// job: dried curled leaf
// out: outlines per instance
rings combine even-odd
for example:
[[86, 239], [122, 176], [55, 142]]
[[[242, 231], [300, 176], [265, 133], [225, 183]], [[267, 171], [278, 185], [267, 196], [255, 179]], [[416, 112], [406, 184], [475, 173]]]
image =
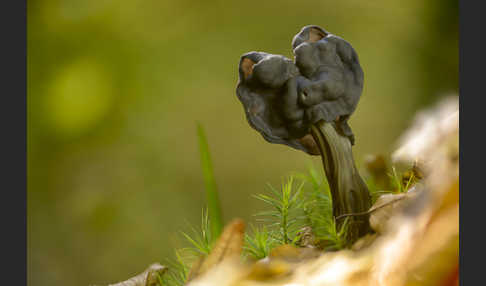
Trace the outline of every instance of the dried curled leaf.
[[369, 233], [355, 242], [352, 246], [351, 249], [355, 251], [361, 250], [366, 248], [373, 244], [376, 239], [378, 236], [378, 234], [376, 233]]
[[245, 223], [240, 219], [235, 219], [226, 226], [209, 255], [203, 260], [197, 261], [193, 266], [188, 277], [188, 281], [204, 273], [211, 268], [225, 260], [240, 256], [241, 255], [244, 239]]
[[163, 275], [168, 269], [168, 268], [158, 263], [153, 263], [155, 264], [150, 265], [146, 270], [138, 275], [131, 278], [125, 281], [114, 284], [110, 284], [107, 286], [157, 286], [159, 285], [158, 281], [158, 277]]
[[249, 268], [249, 272], [245, 279], [255, 281], [262, 281], [288, 278], [292, 273], [296, 266], [300, 263], [314, 259], [320, 256], [323, 253], [315, 248], [307, 247], [301, 248], [288, 244], [284, 244], [272, 249], [268, 257], [263, 258], [255, 263]]
[[271, 260], [267, 257], [260, 260], [251, 266], [249, 274], [244, 278], [251, 281], [263, 281], [279, 279], [290, 275], [293, 269], [293, 265], [286, 261], [278, 259]]
[[399, 210], [412, 198], [416, 195], [418, 191], [414, 188], [407, 193], [397, 194], [385, 194], [379, 197], [375, 203], [370, 209], [369, 211], [371, 214], [369, 219], [371, 228], [379, 233], [383, 233], [385, 229], [387, 223], [390, 218]]
[[302, 248], [299, 248], [289, 244], [285, 244], [275, 248], [270, 252], [269, 257], [272, 261], [277, 259], [284, 260], [290, 262], [299, 262], [317, 257], [322, 253], [315, 248], [306, 247]]

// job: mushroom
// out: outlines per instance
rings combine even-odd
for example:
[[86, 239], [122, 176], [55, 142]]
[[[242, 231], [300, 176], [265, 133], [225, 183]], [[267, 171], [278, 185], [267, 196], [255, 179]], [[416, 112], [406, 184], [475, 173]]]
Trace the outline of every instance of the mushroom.
[[[356, 213], [366, 211], [371, 207], [371, 201], [368, 189], [359, 174], [354, 162], [351, 148], [354, 143], [354, 136], [347, 120], [355, 110], [362, 92], [364, 76], [356, 52], [347, 41], [330, 33], [318, 26], [306, 26], [293, 38], [292, 45], [295, 62], [283, 56], [260, 52], [250, 52], [242, 55], [239, 64], [239, 78], [236, 93], [244, 108], [247, 119], [251, 127], [260, 132], [264, 139], [271, 143], [284, 144], [312, 155], [322, 156], [323, 165], [331, 190], [333, 202], [333, 213], [335, 217], [348, 213]], [[369, 222], [366, 216], [351, 217], [348, 238], [351, 243], [369, 231]]]

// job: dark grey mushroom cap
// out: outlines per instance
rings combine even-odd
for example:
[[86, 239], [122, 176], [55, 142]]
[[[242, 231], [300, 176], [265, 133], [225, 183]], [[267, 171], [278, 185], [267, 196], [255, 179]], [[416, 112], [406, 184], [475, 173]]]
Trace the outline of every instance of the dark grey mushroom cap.
[[309, 80], [298, 87], [312, 94], [307, 101], [312, 101], [307, 104], [304, 98], [303, 102], [306, 107], [306, 119], [311, 123], [315, 123], [322, 119], [329, 122], [341, 117], [349, 117], [355, 110], [360, 98], [363, 87], [364, 75], [359, 62], [357, 54], [351, 45], [345, 40], [326, 31], [318, 26], [313, 25], [304, 27], [294, 38], [292, 44], [296, 64], [304, 77]]
[[[303, 117], [303, 110], [297, 106], [297, 92], [295, 80], [299, 73], [297, 68], [291, 60], [282, 56], [259, 52], [250, 52], [241, 57], [239, 65], [239, 81], [237, 86], [236, 93], [244, 108], [247, 120], [252, 128], [260, 132], [266, 141], [273, 143], [284, 144], [311, 154], [315, 155], [319, 154], [317, 147], [312, 148], [306, 147], [305, 140], [303, 144], [301, 138], [305, 135], [306, 131], [300, 131], [301, 136], [295, 136], [295, 129], [302, 125], [300, 121]], [[294, 108], [299, 113], [293, 116], [300, 120], [293, 121], [285, 114], [283, 105], [290, 89], [295, 91]], [[294, 82], [293, 86], [289, 83]]]
[[336, 126], [342, 134], [349, 137], [354, 145], [354, 136], [347, 122], [348, 118], [355, 110], [363, 88], [363, 72], [360, 66], [357, 54], [349, 43], [317, 26], [306, 26], [293, 38], [292, 45], [296, 63], [285, 57], [261, 52], [252, 52], [244, 54], [240, 59], [239, 68], [239, 80], [236, 92], [244, 107], [247, 120], [253, 128], [260, 132], [267, 141], [287, 145], [313, 155], [318, 155], [319, 151], [315, 142], [310, 134], [310, 126], [321, 120], [328, 122], [336, 122]]

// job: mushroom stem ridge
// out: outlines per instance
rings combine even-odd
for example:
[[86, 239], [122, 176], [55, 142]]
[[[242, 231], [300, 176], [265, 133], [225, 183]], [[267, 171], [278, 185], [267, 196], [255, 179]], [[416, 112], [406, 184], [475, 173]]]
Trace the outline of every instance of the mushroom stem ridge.
[[[361, 177], [355, 165], [349, 138], [342, 135], [337, 131], [334, 122], [326, 122], [322, 120], [311, 126], [311, 133], [318, 146], [320, 151], [324, 169], [330, 187], [333, 205], [333, 215], [335, 218], [348, 213], [359, 213], [368, 211], [371, 206], [371, 200], [368, 189]], [[349, 225], [346, 239], [350, 244], [370, 231], [369, 224], [368, 215], [349, 217]], [[336, 221], [339, 230], [342, 225], [344, 220]]]

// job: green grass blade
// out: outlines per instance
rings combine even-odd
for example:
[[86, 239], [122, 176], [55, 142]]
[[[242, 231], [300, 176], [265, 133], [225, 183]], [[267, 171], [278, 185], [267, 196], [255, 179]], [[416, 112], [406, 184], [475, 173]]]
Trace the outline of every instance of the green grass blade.
[[221, 233], [223, 228], [223, 223], [222, 212], [221, 208], [218, 194], [211, 161], [210, 156], [209, 149], [206, 137], [203, 127], [199, 124], [197, 126], [199, 147], [201, 159], [202, 170], [205, 184], [207, 201], [208, 207], [209, 217], [211, 229], [211, 234], [213, 239], [217, 239]]

